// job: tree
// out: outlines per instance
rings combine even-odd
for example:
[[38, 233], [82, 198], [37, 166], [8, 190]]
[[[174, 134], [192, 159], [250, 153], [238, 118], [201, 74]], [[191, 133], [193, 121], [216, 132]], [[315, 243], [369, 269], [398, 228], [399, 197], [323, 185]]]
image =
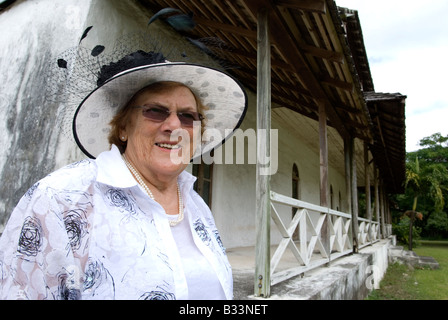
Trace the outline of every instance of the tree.
[[[421, 139], [420, 144], [423, 148], [415, 152], [408, 153], [406, 165], [406, 177], [405, 184], [407, 196], [412, 197], [412, 209], [406, 211], [405, 215], [409, 216], [410, 220], [409, 237], [409, 250], [412, 250], [412, 239], [413, 225], [416, 217], [424, 218], [422, 214], [416, 211], [418, 204], [422, 203], [422, 208], [421, 212], [429, 211], [427, 216], [430, 216], [433, 212], [437, 219], [431, 219], [432, 225], [432, 230], [438, 230], [433, 224], [439, 222], [447, 221], [447, 219], [439, 217], [447, 214], [443, 210], [447, 201], [448, 179], [448, 134], [445, 138], [439, 132], [428, 137]], [[441, 226], [439, 229], [443, 230], [445, 226]], [[409, 209], [409, 201], [407, 205]]]
[[444, 239], [448, 238], [448, 215], [444, 212], [439, 211], [437, 212], [433, 212], [428, 218], [426, 222], [425, 231], [427, 236], [432, 238], [435, 239]]
[[423, 189], [434, 203], [434, 212], [442, 211], [447, 202], [448, 178], [448, 135], [443, 137], [440, 133], [436, 133], [420, 140], [420, 146], [425, 147], [416, 152], [416, 155], [420, 160], [423, 179]]
[[412, 160], [418, 157], [422, 165], [429, 164], [435, 164], [437, 163], [442, 165], [448, 169], [448, 135], [443, 137], [440, 133], [436, 133], [432, 135], [424, 138], [420, 140], [419, 144], [422, 148], [414, 152], [407, 153], [407, 159]]
[[421, 193], [423, 192], [422, 183], [423, 178], [420, 174], [420, 170], [418, 158], [416, 156], [415, 162], [408, 162], [406, 168], [406, 173], [405, 188], [410, 190], [410, 191], [413, 196], [413, 201], [412, 210], [407, 210], [404, 215], [409, 217], [410, 221], [409, 226], [409, 235], [408, 242], [409, 250], [412, 250], [413, 236], [413, 225], [416, 217], [422, 219], [422, 214], [416, 211], [418, 198]]
[[420, 194], [422, 190], [421, 189], [421, 182], [422, 178], [420, 175], [420, 168], [419, 164], [418, 157], [416, 157], [414, 162], [409, 162], [409, 160], [406, 164], [406, 173], [405, 188], [410, 190], [413, 195], [413, 201], [412, 210], [414, 211], [416, 210], [418, 197]]

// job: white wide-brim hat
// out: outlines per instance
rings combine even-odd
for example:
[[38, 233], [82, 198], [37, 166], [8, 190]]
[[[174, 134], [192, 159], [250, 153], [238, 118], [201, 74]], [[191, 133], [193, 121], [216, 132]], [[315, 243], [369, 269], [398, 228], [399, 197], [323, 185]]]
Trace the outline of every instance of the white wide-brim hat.
[[163, 81], [174, 81], [182, 83], [190, 88], [207, 108], [204, 113], [205, 119], [205, 128], [201, 143], [200, 154], [196, 153], [195, 157], [209, 152], [226, 141], [240, 125], [245, 115], [247, 107], [247, 97], [245, 91], [238, 81], [229, 75], [216, 69], [195, 64], [167, 62], [146, 65], [128, 69], [115, 75], [90, 93], [81, 103], [77, 109], [73, 121], [73, 132], [77, 145], [88, 157], [95, 158], [102, 152], [110, 149], [108, 138], [110, 130], [110, 122], [120, 108], [124, 107], [136, 92], [152, 83]]

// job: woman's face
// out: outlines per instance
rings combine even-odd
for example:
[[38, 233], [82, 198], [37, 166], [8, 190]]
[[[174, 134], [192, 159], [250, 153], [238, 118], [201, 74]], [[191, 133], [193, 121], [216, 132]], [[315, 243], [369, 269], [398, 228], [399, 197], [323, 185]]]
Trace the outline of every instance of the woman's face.
[[[176, 176], [186, 168], [193, 154], [193, 138], [197, 138], [197, 134], [200, 134], [200, 128], [194, 127], [183, 126], [177, 116], [177, 112], [197, 112], [197, 104], [194, 96], [188, 88], [181, 86], [168, 88], [160, 92], [156, 93], [149, 91], [142, 92], [136, 99], [132, 106], [154, 105], [165, 108], [170, 111], [169, 116], [163, 121], [158, 122], [144, 117], [142, 108], [135, 108], [130, 121], [121, 135], [127, 139], [126, 156], [130, 159], [140, 172], [149, 172], [154, 175], [172, 176]], [[199, 132], [193, 136], [194, 130]], [[179, 133], [183, 134], [183, 138], [179, 137]]]

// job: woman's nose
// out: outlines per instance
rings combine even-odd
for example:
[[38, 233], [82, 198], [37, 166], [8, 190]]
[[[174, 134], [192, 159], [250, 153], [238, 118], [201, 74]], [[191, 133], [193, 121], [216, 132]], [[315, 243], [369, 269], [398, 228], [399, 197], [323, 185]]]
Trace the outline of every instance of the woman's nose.
[[167, 118], [163, 121], [162, 128], [163, 131], [173, 131], [173, 130], [181, 128], [181, 123], [176, 112], [171, 112]]

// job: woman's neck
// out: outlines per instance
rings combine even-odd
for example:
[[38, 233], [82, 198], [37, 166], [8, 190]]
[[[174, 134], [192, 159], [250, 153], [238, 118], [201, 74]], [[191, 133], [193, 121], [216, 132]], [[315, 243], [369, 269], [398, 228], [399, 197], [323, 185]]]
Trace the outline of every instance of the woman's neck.
[[164, 209], [167, 214], [178, 214], [178, 207], [179, 199], [177, 179], [178, 175], [169, 175], [155, 174], [149, 170], [145, 170], [144, 166], [139, 166], [134, 162], [125, 154], [123, 154], [124, 161], [130, 163], [130, 171], [139, 184], [144, 188], [148, 195], [160, 204]]

